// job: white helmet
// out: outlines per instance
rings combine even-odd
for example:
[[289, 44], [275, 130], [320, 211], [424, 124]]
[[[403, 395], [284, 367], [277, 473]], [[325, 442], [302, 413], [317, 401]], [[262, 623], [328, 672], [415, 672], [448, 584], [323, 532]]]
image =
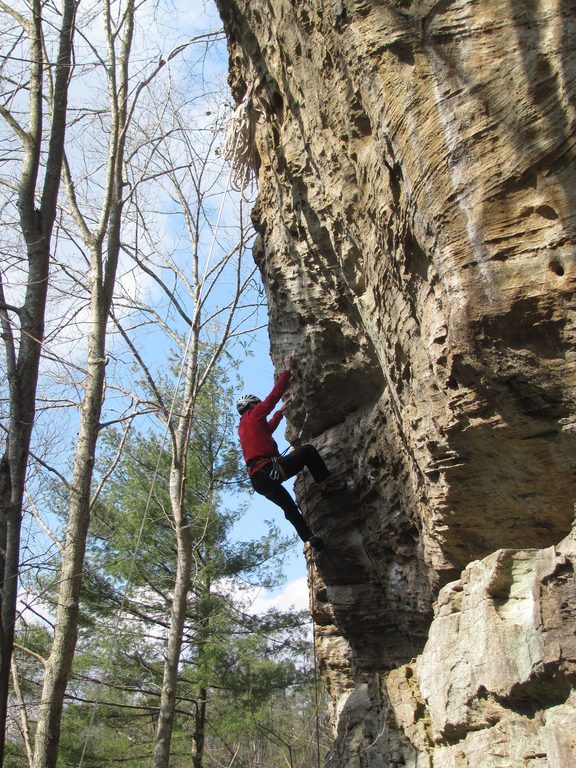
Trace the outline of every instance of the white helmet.
[[240, 397], [237, 402], [236, 406], [239, 414], [242, 415], [248, 408], [251, 404], [260, 402], [260, 398], [256, 396], [251, 394], [247, 394]]

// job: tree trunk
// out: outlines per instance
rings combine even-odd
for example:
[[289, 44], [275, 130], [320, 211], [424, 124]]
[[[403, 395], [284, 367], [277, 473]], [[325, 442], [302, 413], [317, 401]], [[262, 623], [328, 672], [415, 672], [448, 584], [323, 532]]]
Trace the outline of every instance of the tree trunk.
[[189, 521], [183, 506], [187, 450], [183, 450], [184, 458], [177, 455], [173, 460], [170, 483], [171, 504], [175, 520], [177, 548], [177, 562], [174, 591], [166, 650], [158, 721], [157, 726], [154, 768], [169, 768], [170, 748], [174, 720], [178, 672], [191, 578], [192, 552], [192, 545]]
[[15, 658], [13, 656], [11, 668], [14, 692], [17, 700], [20, 712], [20, 724], [19, 726], [25, 748], [28, 766], [32, 766], [32, 750], [30, 736], [30, 727], [27, 709], [27, 705], [20, 687], [19, 676], [19, 672], [15, 662]]
[[52, 649], [47, 663], [36, 733], [33, 768], [56, 768], [63, 704], [76, 646], [80, 596], [91, 507], [91, 489], [104, 392], [106, 357], [106, 334], [120, 249], [120, 225], [122, 214], [121, 186], [118, 182], [118, 175], [115, 170], [111, 175], [112, 194], [108, 223], [107, 252], [105, 261], [101, 246], [97, 243], [92, 250], [91, 325], [88, 342], [88, 356], [84, 395], [80, 411], [80, 420], [68, 511], [68, 519], [61, 570], [58, 604]]
[[10, 395], [10, 423], [5, 452], [0, 462], [0, 565], [2, 578], [0, 620], [0, 765], [3, 761], [8, 698], [16, 616], [20, 554], [20, 538], [24, 491], [30, 444], [36, 409], [36, 393], [44, 328], [50, 258], [51, 238], [56, 214], [65, 136], [68, 87], [76, 5], [72, 0], [63, 0], [58, 56], [55, 68], [54, 93], [44, 181], [38, 211], [36, 204], [42, 140], [43, 106], [43, 51], [42, 6], [39, 0], [32, 2], [32, 17], [27, 25], [31, 60], [29, 129], [20, 133], [24, 148], [24, 154], [18, 201], [21, 228], [27, 250], [28, 268], [27, 286], [23, 305], [19, 311], [20, 335], [16, 343], [1, 294], [2, 335], [5, 341]]
[[197, 703], [195, 717], [195, 724], [193, 738], [195, 748], [193, 756], [193, 768], [202, 768], [204, 752], [207, 699], [208, 692], [206, 688], [202, 687], [199, 692], [199, 699]]
[[101, 291], [96, 288], [92, 300], [93, 322], [89, 341], [88, 364], [85, 393], [81, 408], [77, 448], [75, 456], [71, 496], [69, 501], [68, 520], [62, 564], [59, 595], [52, 649], [47, 662], [35, 740], [33, 768], [55, 768], [57, 757], [64, 697], [72, 665], [76, 645], [80, 595], [84, 563], [85, 550], [90, 518], [90, 492], [103, 396], [105, 365], [104, 351], [107, 307]]
[[134, 27], [134, 1], [128, 0], [124, 18], [124, 32], [120, 45], [120, 56], [116, 57], [114, 35], [111, 28], [110, 3], [104, 3], [105, 25], [108, 33], [110, 110], [112, 115], [106, 185], [99, 224], [95, 232], [91, 235], [80, 211], [73, 205], [77, 219], [81, 221], [86, 243], [91, 251], [91, 327], [89, 332], [87, 369], [74, 464], [68, 511], [68, 521], [62, 562], [57, 614], [52, 648], [46, 667], [35, 742], [33, 768], [56, 768], [64, 698], [76, 647], [83, 571], [91, 508], [91, 489], [104, 393], [106, 355], [106, 336], [121, 245], [121, 229], [124, 204], [122, 174], [128, 117], [128, 67]]

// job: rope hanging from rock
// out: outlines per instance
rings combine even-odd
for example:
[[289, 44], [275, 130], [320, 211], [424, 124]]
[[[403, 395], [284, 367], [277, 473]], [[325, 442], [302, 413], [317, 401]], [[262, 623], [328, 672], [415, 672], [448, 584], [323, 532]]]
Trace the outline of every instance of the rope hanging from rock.
[[254, 106], [254, 92], [259, 82], [258, 78], [248, 83], [246, 94], [235, 110], [227, 125], [224, 144], [222, 152], [224, 158], [232, 167], [231, 188], [243, 194], [250, 182], [254, 182], [255, 160], [255, 128], [263, 112]]

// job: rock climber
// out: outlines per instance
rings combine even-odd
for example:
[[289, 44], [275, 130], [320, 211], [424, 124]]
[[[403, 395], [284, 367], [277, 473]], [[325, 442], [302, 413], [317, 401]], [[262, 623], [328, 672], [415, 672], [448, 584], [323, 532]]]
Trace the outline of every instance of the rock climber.
[[285, 456], [281, 456], [277, 444], [272, 436], [290, 402], [284, 403], [270, 419], [266, 419], [288, 388], [293, 368], [292, 356], [287, 356], [284, 361], [285, 367], [268, 396], [263, 400], [252, 394], [244, 395], [237, 400], [237, 409], [241, 417], [238, 432], [243, 455], [254, 490], [282, 508], [286, 518], [295, 528], [301, 540], [310, 543], [317, 551], [323, 548], [321, 537], [314, 536], [296, 503], [281, 483], [294, 476], [306, 466], [313, 478], [320, 485], [323, 496], [330, 496], [344, 489], [343, 485], [329, 485], [330, 472], [316, 448], [309, 444], [297, 447]]

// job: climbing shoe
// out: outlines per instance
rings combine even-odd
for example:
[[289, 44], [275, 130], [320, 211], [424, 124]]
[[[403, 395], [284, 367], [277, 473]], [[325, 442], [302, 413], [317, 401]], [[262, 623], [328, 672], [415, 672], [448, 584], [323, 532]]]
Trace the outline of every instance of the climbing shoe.
[[330, 498], [337, 495], [345, 492], [348, 488], [348, 484], [344, 481], [334, 481], [326, 484], [321, 490], [321, 496], [324, 498]]
[[310, 545], [317, 551], [321, 551], [323, 549], [324, 545], [323, 541], [320, 537], [316, 536], [312, 536], [309, 540]]

